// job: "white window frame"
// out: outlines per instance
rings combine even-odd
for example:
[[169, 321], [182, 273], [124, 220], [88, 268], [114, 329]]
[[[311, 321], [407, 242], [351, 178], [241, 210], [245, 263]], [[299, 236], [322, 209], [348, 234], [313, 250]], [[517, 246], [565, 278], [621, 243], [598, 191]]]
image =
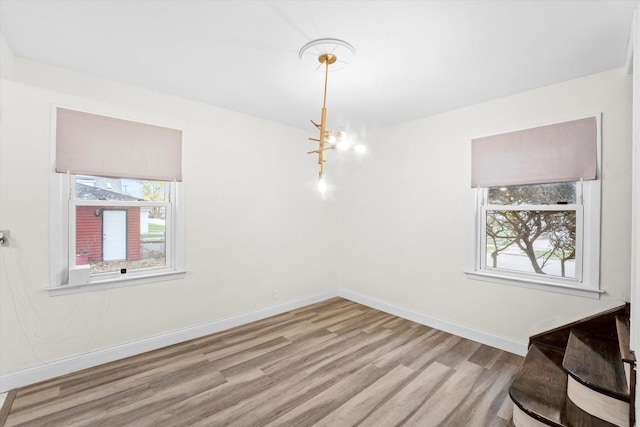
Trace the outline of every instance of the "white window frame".
[[[577, 204], [571, 205], [529, 205], [525, 206], [495, 205], [487, 205], [487, 188], [471, 189], [474, 206], [471, 229], [470, 250], [468, 256], [466, 273], [468, 278], [510, 285], [557, 292], [566, 294], [598, 298], [602, 292], [599, 285], [600, 211], [600, 180], [595, 180], [576, 183]], [[486, 210], [526, 210], [528, 209], [543, 210], [576, 210], [576, 279], [512, 271], [486, 266]]]
[[[506, 271], [501, 269], [483, 268], [483, 260], [486, 260], [486, 244], [483, 221], [486, 221], [485, 213], [487, 209], [504, 210], [510, 209], [521, 210], [523, 206], [486, 205], [487, 195], [487, 188], [471, 188], [469, 194], [468, 243], [465, 274], [470, 279], [541, 290], [596, 299], [604, 292], [600, 287], [600, 256], [601, 190], [601, 116], [597, 114], [597, 180], [576, 182], [576, 205], [545, 205], [537, 206], [545, 209], [569, 210], [576, 207], [576, 244], [581, 253], [580, 259], [578, 249], [576, 255], [576, 280], [557, 277]], [[582, 232], [578, 231], [579, 222]]]
[[[51, 232], [50, 247], [51, 278], [48, 290], [51, 295], [57, 295], [148, 283], [183, 278], [186, 272], [184, 268], [184, 226], [182, 182], [167, 182], [169, 199], [165, 202], [99, 201], [75, 200], [75, 175], [52, 172], [51, 186], [50, 227]], [[76, 250], [75, 245], [75, 220], [76, 206], [128, 206], [163, 206], [167, 208], [165, 215], [169, 218], [166, 230], [166, 267], [130, 270], [125, 275], [119, 272], [92, 274], [86, 283], [69, 285], [70, 270], [76, 268], [75, 263]]]

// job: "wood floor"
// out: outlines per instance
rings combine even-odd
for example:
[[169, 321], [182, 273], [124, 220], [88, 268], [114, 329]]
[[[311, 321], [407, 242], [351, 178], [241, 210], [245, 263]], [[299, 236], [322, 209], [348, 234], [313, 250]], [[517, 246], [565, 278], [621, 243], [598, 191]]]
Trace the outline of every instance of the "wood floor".
[[344, 299], [336, 298], [216, 334], [100, 366], [19, 389], [9, 395], [11, 408], [6, 419], [6, 426], [248, 426], [450, 426], [511, 426], [512, 405], [508, 397], [508, 387], [522, 359], [518, 356], [390, 315]]

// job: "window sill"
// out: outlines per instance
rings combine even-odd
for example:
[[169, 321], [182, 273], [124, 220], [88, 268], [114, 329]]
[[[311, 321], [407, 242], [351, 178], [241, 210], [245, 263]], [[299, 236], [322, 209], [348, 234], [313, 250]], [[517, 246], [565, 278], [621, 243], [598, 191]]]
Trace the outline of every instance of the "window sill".
[[465, 274], [469, 279], [496, 283], [545, 291], [558, 293], [595, 299], [599, 299], [601, 294], [605, 293], [604, 291], [597, 289], [568, 285], [540, 280], [533, 280], [490, 273], [475, 271], [466, 271]]
[[50, 296], [55, 296], [100, 290], [144, 284], [164, 281], [181, 279], [185, 277], [187, 271], [173, 271], [154, 274], [137, 276], [128, 276], [130, 277], [121, 276], [115, 279], [99, 280], [79, 285], [72, 285], [64, 284], [60, 286], [53, 286], [46, 289]]

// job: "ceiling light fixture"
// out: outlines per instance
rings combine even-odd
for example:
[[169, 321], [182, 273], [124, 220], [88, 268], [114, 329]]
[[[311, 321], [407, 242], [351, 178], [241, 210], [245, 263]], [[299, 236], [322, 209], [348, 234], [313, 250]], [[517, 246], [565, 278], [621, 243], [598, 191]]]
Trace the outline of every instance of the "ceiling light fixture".
[[361, 144], [354, 145], [349, 140], [348, 136], [345, 132], [328, 130], [326, 120], [326, 107], [329, 66], [333, 65], [333, 72], [348, 66], [355, 56], [355, 49], [349, 44], [341, 40], [333, 39], [319, 39], [310, 42], [303, 46], [299, 53], [301, 61], [306, 65], [315, 70], [323, 70], [325, 74], [324, 85], [323, 105], [321, 113], [321, 119], [319, 124], [311, 120], [311, 122], [319, 131], [319, 138], [309, 138], [309, 140], [318, 142], [318, 149], [310, 151], [306, 154], [318, 154], [319, 174], [318, 190], [323, 194], [327, 189], [324, 171], [324, 151], [337, 149], [344, 150], [354, 150], [360, 153], [366, 151], [365, 146]]

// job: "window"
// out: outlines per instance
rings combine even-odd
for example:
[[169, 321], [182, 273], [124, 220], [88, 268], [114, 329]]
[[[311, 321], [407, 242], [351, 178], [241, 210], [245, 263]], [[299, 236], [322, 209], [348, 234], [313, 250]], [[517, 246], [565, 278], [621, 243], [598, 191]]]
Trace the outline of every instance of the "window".
[[69, 223], [74, 225], [70, 231], [74, 236], [70, 239], [72, 256], [68, 265], [90, 265], [90, 272], [97, 278], [105, 278], [110, 273], [122, 274], [122, 269], [126, 269], [127, 273], [145, 270], [147, 272], [164, 269], [172, 265], [171, 258], [172, 216], [171, 183], [159, 181], [137, 180], [122, 178], [110, 178], [76, 175], [75, 180], [75, 188], [72, 192]]
[[[571, 156], [571, 150], [562, 146], [567, 134], [574, 138], [564, 125], [562, 132], [541, 128], [482, 138], [479, 145], [474, 147], [474, 172], [473, 204], [467, 275], [471, 278], [597, 298], [599, 293], [600, 180], [596, 178], [599, 132], [596, 119], [589, 122], [580, 121], [579, 126], [587, 125], [582, 134], [593, 134], [593, 157], [585, 162], [593, 164], [593, 168]], [[574, 164], [566, 166], [567, 161], [559, 162], [557, 170], [544, 159], [557, 158], [553, 150], [560, 145], [565, 159], [569, 158]], [[572, 180], [566, 177], [567, 169], [582, 170], [579, 180]], [[542, 133], [548, 141], [542, 151], [535, 140]], [[495, 146], [488, 150], [481, 144], [497, 142], [500, 150]], [[529, 182], [531, 176], [540, 183], [533, 184]], [[543, 163], [544, 167], [536, 168], [531, 165]], [[584, 159], [588, 156], [582, 150], [581, 155]]]
[[164, 280], [184, 275], [181, 189], [181, 131], [58, 108], [56, 109], [55, 152], [56, 171], [52, 176], [51, 239], [52, 291], [63, 293], [80, 289]]
[[573, 294], [597, 296], [599, 287], [599, 181], [585, 182], [570, 182], [515, 186], [494, 187], [477, 189], [476, 208], [474, 249], [473, 270], [467, 272], [476, 278], [518, 285], [529, 283], [533, 287], [558, 290]]
[[566, 279], [569, 283], [574, 279], [582, 278], [580, 268], [576, 269], [575, 260], [581, 258], [581, 247], [577, 237], [582, 235], [581, 206], [576, 205], [576, 183], [549, 184], [492, 188], [487, 189], [487, 202], [482, 208], [482, 233], [484, 254], [481, 258], [482, 269], [526, 274], [545, 275], [555, 278]]

